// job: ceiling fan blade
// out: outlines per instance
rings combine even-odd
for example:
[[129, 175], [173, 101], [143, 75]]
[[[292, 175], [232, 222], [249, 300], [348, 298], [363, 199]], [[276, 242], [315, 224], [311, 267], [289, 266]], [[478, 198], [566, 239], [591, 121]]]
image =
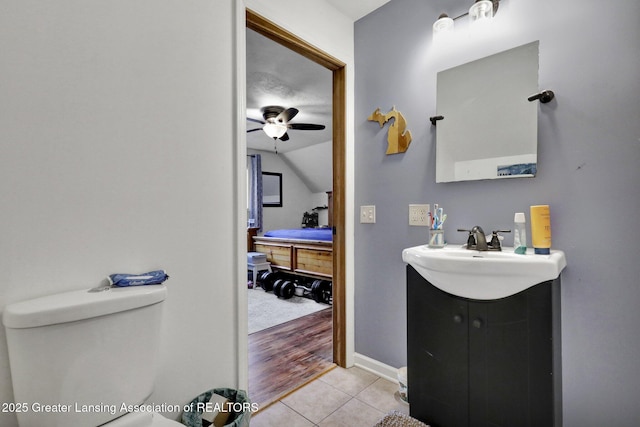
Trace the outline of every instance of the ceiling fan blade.
[[247, 133], [252, 132], [263, 130], [262, 128], [254, 128], [256, 129], [251, 129], [247, 130]]
[[282, 141], [286, 141], [290, 139], [289, 138], [288, 133], [284, 133], [279, 139]]
[[321, 130], [325, 129], [325, 125], [314, 124], [302, 123], [292, 123], [287, 125], [289, 129], [298, 130]]
[[265, 122], [261, 120], [255, 119], [249, 117], [245, 118], [249, 121], [262, 124], [265, 124]]
[[295, 108], [288, 108], [280, 113], [276, 118], [277, 121], [286, 123], [293, 119], [297, 114], [298, 114], [299, 110]]

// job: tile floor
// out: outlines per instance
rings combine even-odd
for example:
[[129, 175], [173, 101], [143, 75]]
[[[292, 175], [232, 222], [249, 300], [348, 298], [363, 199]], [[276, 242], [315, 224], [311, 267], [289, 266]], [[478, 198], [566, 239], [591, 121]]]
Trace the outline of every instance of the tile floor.
[[356, 367], [346, 369], [337, 367], [298, 390], [252, 416], [251, 427], [308, 427], [312, 426], [325, 427], [371, 427], [387, 413], [393, 409], [409, 414], [409, 406], [397, 397], [398, 384]]

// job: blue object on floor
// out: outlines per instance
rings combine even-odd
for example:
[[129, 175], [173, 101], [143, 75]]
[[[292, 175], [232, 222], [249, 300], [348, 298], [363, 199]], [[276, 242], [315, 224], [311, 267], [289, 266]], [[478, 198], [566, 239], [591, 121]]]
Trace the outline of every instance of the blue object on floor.
[[113, 274], [108, 276], [108, 280], [112, 286], [126, 287], [127, 286], [153, 285], [162, 283], [169, 278], [169, 277], [164, 270], [157, 270], [146, 273], [137, 275], [125, 274]]

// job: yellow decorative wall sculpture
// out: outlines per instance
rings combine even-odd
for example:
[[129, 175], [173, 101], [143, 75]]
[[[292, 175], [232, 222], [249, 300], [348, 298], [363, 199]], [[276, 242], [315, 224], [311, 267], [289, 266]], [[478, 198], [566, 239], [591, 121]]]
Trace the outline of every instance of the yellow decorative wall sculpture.
[[387, 140], [388, 143], [386, 155], [406, 152], [410, 144], [412, 139], [410, 131], [406, 129], [406, 120], [400, 112], [394, 106], [391, 111], [385, 114], [381, 113], [378, 107], [368, 118], [369, 121], [374, 121], [378, 122], [381, 128], [391, 119], [395, 119], [389, 128]]

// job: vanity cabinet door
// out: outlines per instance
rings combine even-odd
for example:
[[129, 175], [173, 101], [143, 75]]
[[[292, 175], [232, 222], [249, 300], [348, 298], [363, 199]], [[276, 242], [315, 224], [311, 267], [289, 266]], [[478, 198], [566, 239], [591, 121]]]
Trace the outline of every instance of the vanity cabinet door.
[[431, 285], [409, 265], [407, 269], [408, 279], [407, 295], [408, 307], [408, 375], [410, 411], [412, 416], [425, 422], [433, 427], [469, 427], [469, 404], [468, 370], [469, 364], [467, 315], [468, 303], [461, 299], [455, 298]]
[[554, 423], [553, 343], [552, 282], [544, 282], [515, 295], [500, 300], [482, 301], [465, 299], [444, 292], [429, 283], [409, 265], [407, 269], [408, 333], [408, 390], [411, 415], [434, 427], [552, 427]]
[[551, 282], [546, 282], [507, 298], [487, 302], [469, 301], [469, 410], [472, 427], [522, 427], [553, 426], [553, 382]]

